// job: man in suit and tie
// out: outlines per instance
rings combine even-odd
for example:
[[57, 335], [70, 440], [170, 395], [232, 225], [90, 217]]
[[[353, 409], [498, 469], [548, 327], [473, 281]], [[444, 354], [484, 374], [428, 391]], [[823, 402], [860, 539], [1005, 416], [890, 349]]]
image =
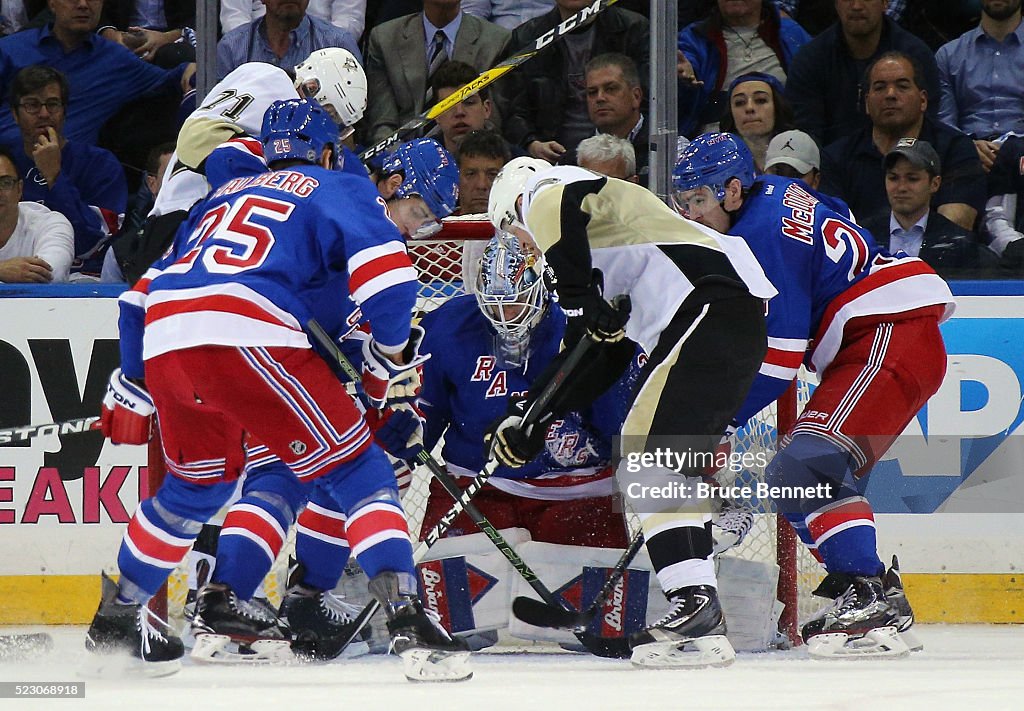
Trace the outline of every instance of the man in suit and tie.
[[862, 223], [875, 237], [881, 245], [893, 253], [900, 251], [919, 257], [944, 277], [959, 276], [962, 270], [990, 266], [995, 257], [978, 242], [974, 235], [931, 208], [930, 204], [941, 185], [941, 162], [937, 153], [928, 141], [912, 138], [901, 138], [883, 160], [886, 191], [891, 210], [887, 216], [867, 220]]
[[505, 52], [510, 35], [509, 31], [461, 11], [461, 0], [424, 0], [422, 13], [403, 16], [375, 27], [370, 33], [366, 58], [366, 72], [368, 80], [368, 99], [365, 140], [372, 143], [387, 137], [403, 124], [437, 102], [430, 90], [430, 77], [445, 60], [454, 59], [485, 70], [491, 68]]

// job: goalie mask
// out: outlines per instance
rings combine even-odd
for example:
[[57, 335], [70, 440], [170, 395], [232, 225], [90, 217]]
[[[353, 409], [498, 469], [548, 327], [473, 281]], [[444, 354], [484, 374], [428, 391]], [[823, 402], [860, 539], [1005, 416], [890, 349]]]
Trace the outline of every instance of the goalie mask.
[[314, 51], [302, 62], [295, 67], [295, 86], [301, 96], [315, 100], [325, 108], [339, 128], [341, 140], [353, 134], [355, 124], [362, 118], [367, 104], [367, 81], [363, 68], [350, 51], [332, 47]]
[[534, 255], [524, 251], [516, 236], [503, 232], [490, 240], [484, 251], [477, 277], [475, 295], [480, 309], [496, 331], [500, 354], [509, 365], [520, 366], [527, 360], [531, 333], [542, 320], [548, 307], [548, 291], [544, 284], [542, 263]]

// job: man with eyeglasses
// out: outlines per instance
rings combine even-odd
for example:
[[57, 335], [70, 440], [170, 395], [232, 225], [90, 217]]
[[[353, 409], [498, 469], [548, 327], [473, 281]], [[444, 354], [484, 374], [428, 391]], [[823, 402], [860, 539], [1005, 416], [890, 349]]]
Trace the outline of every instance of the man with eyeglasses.
[[110, 151], [79, 141], [68, 140], [64, 133], [65, 112], [70, 92], [68, 81], [60, 71], [44, 65], [34, 65], [22, 69], [14, 78], [11, 93], [13, 117], [20, 131], [20, 141], [11, 146], [18, 172], [23, 181], [24, 199], [42, 204], [66, 217], [73, 227], [75, 242], [75, 260], [72, 266], [72, 279], [99, 277], [104, 251], [122, 223], [127, 204], [127, 186], [122, 166]]
[[46, 283], [67, 281], [73, 254], [73, 239], [71, 226], [63, 216], [35, 203], [22, 201], [22, 181], [18, 176], [13, 157], [8, 149], [0, 145], [0, 283]]

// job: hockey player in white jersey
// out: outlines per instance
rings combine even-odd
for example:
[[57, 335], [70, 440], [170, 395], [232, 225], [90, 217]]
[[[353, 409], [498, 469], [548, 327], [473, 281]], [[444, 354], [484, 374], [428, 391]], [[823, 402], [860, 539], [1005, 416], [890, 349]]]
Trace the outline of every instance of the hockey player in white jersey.
[[[543, 252], [558, 281], [554, 284], [562, 307], [569, 316], [566, 345], [586, 336], [601, 344], [562, 402], [552, 403], [553, 416], [592, 401], [622, 368], [635, 340], [649, 354], [622, 429], [625, 456], [653, 454], [649, 447], [685, 447], [695, 455], [690, 461], [706, 461], [752, 383], [765, 352], [764, 301], [777, 293], [744, 242], [684, 221], [648, 191], [636, 185], [572, 167], [549, 168], [518, 158], [505, 166], [491, 189], [491, 219], [499, 228], [509, 223], [524, 223]], [[664, 617], [630, 638], [634, 665], [649, 667], [727, 665], [736, 655], [724, 634], [725, 620], [718, 596], [708, 504], [683, 495], [670, 501], [630, 501], [640, 518], [648, 550], [659, 582], [673, 606]], [[491, 450], [501, 463], [521, 467], [543, 447], [544, 427], [521, 430], [522, 415], [513, 413], [491, 426]], [[678, 481], [679, 475], [700, 476], [704, 466], [640, 467], [659, 482]], [[601, 281], [610, 295], [627, 294], [633, 302], [630, 316], [606, 302]], [[540, 392], [543, 383], [533, 382], [529, 392]]]
[[[350, 135], [365, 111], [367, 96], [367, 81], [362, 66], [349, 51], [341, 48], [325, 48], [314, 52], [291, 71], [261, 62], [248, 62], [238, 67], [216, 84], [182, 126], [161, 187], [144, 229], [140, 249], [124, 274], [132, 284], [170, 244], [178, 226], [185, 218], [189, 209], [208, 194], [210, 186], [204, 174], [204, 161], [215, 148], [237, 135], [258, 136], [264, 114], [272, 102], [297, 97], [314, 99], [325, 107], [338, 127], [342, 139]], [[354, 154], [342, 147], [339, 157], [349, 169], [361, 166]]]

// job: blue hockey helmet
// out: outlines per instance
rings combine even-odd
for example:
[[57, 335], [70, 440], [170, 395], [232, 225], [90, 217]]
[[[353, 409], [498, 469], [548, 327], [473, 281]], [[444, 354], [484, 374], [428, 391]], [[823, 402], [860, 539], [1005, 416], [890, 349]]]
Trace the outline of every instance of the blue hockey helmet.
[[339, 129], [326, 110], [314, 100], [298, 99], [274, 101], [264, 115], [260, 138], [267, 163], [287, 159], [318, 163], [324, 147], [331, 146], [336, 150], [339, 142]]
[[402, 172], [403, 181], [396, 190], [395, 195], [402, 198], [419, 195], [436, 218], [441, 219], [450, 216], [456, 209], [459, 192], [459, 171], [453, 156], [436, 141], [428, 138], [421, 138], [402, 144], [385, 159], [383, 166], [384, 175]]
[[732, 178], [738, 179], [744, 188], [749, 188], [755, 180], [756, 170], [753, 157], [743, 140], [729, 133], [706, 133], [697, 137], [684, 148], [677, 161], [673, 171], [673, 201], [680, 210], [682, 203], [676, 198], [680, 194], [706, 186], [710, 188], [719, 203], [725, 199], [725, 184]]

